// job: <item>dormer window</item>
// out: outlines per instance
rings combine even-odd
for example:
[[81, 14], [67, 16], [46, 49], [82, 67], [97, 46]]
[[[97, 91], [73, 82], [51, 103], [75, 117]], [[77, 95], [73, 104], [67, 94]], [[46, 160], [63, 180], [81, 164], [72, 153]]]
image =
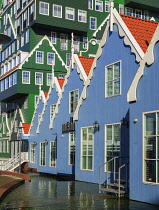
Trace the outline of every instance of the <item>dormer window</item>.
[[133, 16], [133, 9], [128, 7], [125, 8], [126, 12], [125, 11], [126, 15]]
[[142, 11], [137, 9], [135, 11], [135, 17], [138, 18], [142, 18]]

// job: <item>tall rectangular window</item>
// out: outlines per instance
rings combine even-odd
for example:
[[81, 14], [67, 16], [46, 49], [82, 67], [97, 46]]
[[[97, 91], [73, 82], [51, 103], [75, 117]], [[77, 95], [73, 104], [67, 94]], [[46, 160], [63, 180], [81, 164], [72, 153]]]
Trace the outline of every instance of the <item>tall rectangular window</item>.
[[70, 132], [69, 135], [69, 165], [74, 165], [75, 163], [75, 133], [74, 132]]
[[60, 37], [60, 49], [64, 51], [67, 51], [68, 49], [68, 35], [66, 34], [61, 34]]
[[37, 72], [35, 74], [35, 84], [38, 85], [42, 85], [43, 83], [43, 73]]
[[25, 43], [28, 43], [29, 41], [29, 29], [28, 29], [25, 34]]
[[43, 15], [49, 15], [49, 3], [43, 2], [39, 2], [39, 13]]
[[5, 87], [5, 83], [4, 80], [1, 80], [1, 92], [4, 91]]
[[45, 142], [41, 142], [40, 145], [40, 166], [45, 166], [46, 162], [46, 156], [45, 158], [46, 154], [46, 147]]
[[78, 20], [79, 22], [83, 22], [86, 23], [87, 21], [87, 12], [83, 10], [78, 10]]
[[40, 51], [36, 51], [36, 63], [41, 64], [45, 63], [44, 62], [44, 52]]
[[36, 107], [39, 101], [39, 95], [35, 95], [34, 102], [34, 103]]
[[90, 17], [90, 29], [92, 30], [96, 30], [97, 26], [97, 21], [96, 17]]
[[149, 20], [149, 12], [145, 10], [144, 13], [144, 19]]
[[70, 91], [69, 96], [69, 111], [70, 113], [74, 113], [75, 110], [77, 106], [78, 102], [79, 91], [77, 90], [72, 90], [74, 91]]
[[120, 91], [121, 87], [120, 83], [121, 77], [120, 79], [121, 73], [121, 62], [120, 61], [113, 64], [106, 66], [105, 71], [105, 82], [106, 80], [105, 87], [105, 95], [106, 97], [110, 97], [115, 96], [120, 94]]
[[142, 18], [142, 10], [140, 10], [136, 9], [135, 12], [135, 17], [140, 18]]
[[69, 66], [70, 66], [70, 63], [72, 55], [67, 53], [66, 56], [66, 65]]
[[131, 16], [133, 16], [133, 9], [128, 7], [126, 7], [125, 10], [126, 10], [125, 14]]
[[11, 75], [13, 74], [9, 75], [9, 87], [12, 87], [13, 83], [13, 75]]
[[55, 53], [52, 53], [48, 52], [47, 55], [47, 63], [48, 65], [52, 65], [55, 64]]
[[109, 1], [105, 1], [105, 12], [109, 12], [110, 8], [110, 2]]
[[47, 73], [47, 84], [46, 82], [47, 86], [50, 86], [52, 83], [52, 73]]
[[31, 163], [35, 163], [35, 145], [36, 144], [32, 143], [31, 143], [30, 147], [31, 145], [30, 152], [30, 161]]
[[53, 4], [53, 16], [55, 17], [62, 18], [62, 6], [60, 5]]
[[86, 128], [81, 128], [81, 169], [84, 170], [93, 170], [93, 149], [94, 151], [93, 146], [94, 142], [93, 131], [94, 131], [93, 127], [84, 127]]
[[51, 104], [50, 107], [50, 122], [52, 118], [56, 107], [56, 104]]
[[[120, 139], [121, 124], [119, 123], [117, 124], [112, 124], [106, 125], [105, 130], [106, 134], [105, 135], [105, 162], [106, 162], [114, 157], [119, 156], [120, 156]], [[113, 165], [111, 161], [107, 166], [106, 171], [112, 171], [113, 169]]]
[[17, 84], [17, 72], [16, 72], [14, 73], [13, 74], [13, 85]]
[[88, 9], [89, 9], [93, 10], [93, 0], [88, 0]]
[[55, 141], [51, 142], [50, 143], [50, 167], [56, 167], [56, 157], [57, 155], [56, 156], [57, 151], [57, 147], [55, 146], [57, 146], [57, 142]]
[[83, 37], [83, 48], [86, 49], [88, 48], [88, 38], [87, 37]]
[[119, 14], [124, 14], [124, 5], [120, 4], [119, 5]]
[[7, 76], [5, 79], [5, 89], [8, 89], [9, 85], [9, 78]]
[[80, 50], [80, 37], [78, 36], [74, 36], [74, 52], [78, 53]]
[[95, 10], [98, 11], [103, 12], [103, 1], [97, 0], [95, 2]]
[[159, 183], [159, 112], [151, 112], [149, 113], [144, 113], [143, 116], [143, 123], [144, 127], [143, 136], [143, 171], [143, 181], [149, 183]]
[[75, 9], [74, 8], [66, 7], [65, 12], [65, 18], [69, 20], [74, 20], [75, 18]]
[[25, 84], [30, 84], [30, 72], [28, 71], [22, 71], [22, 83]]
[[52, 44], [56, 44], [56, 39], [57, 37], [56, 32], [51, 32], [51, 42]]

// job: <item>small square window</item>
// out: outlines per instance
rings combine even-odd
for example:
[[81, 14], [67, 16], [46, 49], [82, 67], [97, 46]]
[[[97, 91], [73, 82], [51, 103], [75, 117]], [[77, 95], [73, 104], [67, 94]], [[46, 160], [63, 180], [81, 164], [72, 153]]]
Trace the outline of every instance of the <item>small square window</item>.
[[36, 51], [36, 63], [41, 64], [45, 63], [44, 62], [44, 52], [40, 51]]
[[53, 4], [53, 16], [55, 17], [62, 18], [62, 6], [60, 5]]
[[49, 15], [49, 3], [43, 2], [39, 2], [39, 13], [43, 15]]
[[47, 55], [47, 64], [50, 65], [55, 65], [55, 54], [53, 53], [48, 52]]
[[38, 85], [42, 85], [43, 83], [43, 73], [37, 72], [35, 74], [35, 84]]
[[74, 20], [75, 18], [75, 12], [74, 8], [66, 7], [65, 16], [66, 19], [70, 20]]
[[86, 23], [87, 21], [87, 12], [83, 10], [78, 10], [78, 20], [79, 22], [83, 22]]
[[90, 29], [92, 30], [96, 30], [97, 25], [97, 21], [96, 17], [90, 17]]

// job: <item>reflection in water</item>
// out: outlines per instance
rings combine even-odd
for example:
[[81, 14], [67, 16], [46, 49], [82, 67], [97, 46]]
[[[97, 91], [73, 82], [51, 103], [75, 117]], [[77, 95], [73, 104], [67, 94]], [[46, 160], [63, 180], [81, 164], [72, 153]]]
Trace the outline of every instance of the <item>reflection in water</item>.
[[21, 209], [26, 210], [59, 210], [63, 209], [72, 210], [87, 210], [106, 209], [115, 210], [128, 209], [132, 210], [141, 209], [145, 210], [154, 209], [159, 209], [158, 207], [142, 203], [131, 201], [125, 198], [118, 198], [114, 196], [103, 194], [98, 194], [98, 185], [96, 184], [87, 183], [74, 181], [60, 181], [52, 176], [44, 176], [36, 174], [31, 174], [32, 182], [24, 184], [13, 191], [0, 203], [0, 209], [3, 210], [8, 209], [17, 210]]

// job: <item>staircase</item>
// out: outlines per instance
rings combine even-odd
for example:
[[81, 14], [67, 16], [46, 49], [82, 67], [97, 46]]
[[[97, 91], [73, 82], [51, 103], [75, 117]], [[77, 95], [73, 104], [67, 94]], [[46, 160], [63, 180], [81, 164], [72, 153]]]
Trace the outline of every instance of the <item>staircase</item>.
[[19, 166], [23, 163], [26, 162], [28, 162], [28, 152], [21, 152], [21, 154], [19, 153], [17, 154], [13, 157], [7, 160], [0, 160], [0, 170], [7, 171], [13, 171]]
[[[124, 196], [128, 191], [128, 162], [122, 160], [124, 159], [128, 159], [128, 157], [114, 157], [99, 167], [99, 192], [102, 193], [109, 193], [114, 194], [119, 197]], [[113, 171], [106, 172], [106, 179], [104, 183], [102, 183], [102, 168], [105, 166], [108, 170], [108, 164], [112, 164], [113, 166]], [[119, 166], [117, 166], [117, 165], [117, 160], [119, 163]], [[125, 162], [124, 164], [120, 164], [120, 163]]]

